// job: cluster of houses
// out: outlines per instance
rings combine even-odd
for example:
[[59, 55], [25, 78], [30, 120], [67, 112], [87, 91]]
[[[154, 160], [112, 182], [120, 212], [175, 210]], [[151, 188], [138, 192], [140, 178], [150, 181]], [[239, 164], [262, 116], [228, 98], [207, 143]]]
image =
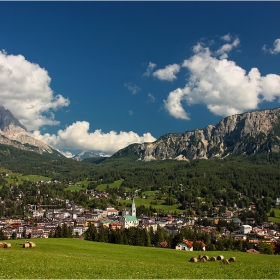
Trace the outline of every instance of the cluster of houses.
[[[272, 230], [272, 224], [268, 222], [257, 226], [254, 219], [250, 218], [246, 219], [246, 224], [241, 224], [240, 219], [232, 217], [214, 217], [214, 224], [218, 222], [220, 218], [234, 224], [237, 230], [233, 233], [228, 231], [227, 228], [222, 229], [222, 232], [217, 233], [217, 227], [213, 226], [198, 226], [196, 222], [197, 218], [195, 216], [189, 217], [172, 217], [172, 215], [168, 215], [164, 217], [148, 217], [144, 216], [136, 217], [136, 208], [134, 199], [133, 198], [131, 208], [118, 211], [113, 207], [109, 206], [104, 209], [94, 209], [90, 211], [86, 211], [83, 207], [72, 204], [66, 201], [67, 209], [57, 209], [53, 208], [47, 209], [43, 209], [43, 207], [32, 207], [31, 204], [28, 210], [31, 217], [25, 219], [15, 218], [0, 218], [0, 228], [4, 234], [8, 239], [17, 238], [48, 238], [51, 232], [54, 232], [58, 225], [66, 224], [68, 227], [72, 227], [74, 236], [81, 237], [88, 227], [90, 223], [95, 225], [97, 228], [101, 225], [112, 230], [133, 227], [152, 228], [154, 232], [160, 227], [164, 228], [169, 234], [174, 234], [179, 233], [181, 229], [187, 226], [191, 228], [199, 230], [211, 234], [228, 237], [233, 237], [239, 240], [245, 240], [249, 237], [257, 243], [259, 239], [265, 240], [267, 242], [278, 242], [280, 234], [277, 230]], [[193, 250], [194, 245], [191, 241], [185, 240], [177, 245], [176, 249], [189, 251]], [[200, 243], [202, 250], [206, 250], [206, 244]], [[160, 245], [164, 248], [164, 243]]]
[[99, 209], [95, 209], [91, 211], [87, 211], [82, 207], [74, 205], [66, 209], [55, 209], [55, 208], [46, 210], [39, 206], [30, 205], [28, 210], [31, 215], [31, 217], [23, 219], [14, 217], [12, 218], [0, 218], [0, 228], [4, 234], [8, 239], [15, 238], [48, 238], [51, 232], [54, 232], [57, 226], [65, 224], [69, 227], [73, 227], [73, 235], [81, 237], [88, 227], [90, 223], [95, 225], [98, 228], [102, 223], [102, 225], [111, 229], [135, 227], [139, 225], [139, 221], [136, 216], [136, 207], [133, 199], [131, 209], [124, 209], [120, 212], [113, 207], [110, 206], [103, 210]]

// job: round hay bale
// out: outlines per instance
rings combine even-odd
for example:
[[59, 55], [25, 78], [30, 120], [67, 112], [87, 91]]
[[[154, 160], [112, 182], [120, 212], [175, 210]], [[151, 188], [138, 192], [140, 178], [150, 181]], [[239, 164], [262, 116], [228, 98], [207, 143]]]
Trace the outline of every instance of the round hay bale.
[[206, 261], [209, 261], [210, 257], [209, 259], [209, 256], [205, 255], [202, 257], [206, 259]]
[[27, 242], [25, 242], [22, 247], [25, 248], [29, 248], [30, 246], [31, 245]]
[[201, 259], [200, 257], [200, 262], [201, 262], [205, 263], [206, 261], [206, 260], [203, 256]]
[[10, 248], [11, 246], [11, 244], [9, 243], [4, 243], [4, 246], [2, 247], [6, 248]]
[[222, 262], [222, 264], [228, 265], [229, 263], [229, 261], [227, 259], [223, 259]]
[[235, 262], [236, 260], [236, 258], [234, 257], [232, 257], [228, 260], [231, 262]]
[[36, 244], [33, 242], [29, 242], [29, 247], [34, 248], [36, 247]]
[[212, 256], [210, 259], [210, 261], [216, 261], [216, 257]]
[[224, 256], [220, 255], [217, 257], [217, 260], [223, 260], [224, 258]]
[[190, 262], [197, 262], [197, 258], [196, 257], [192, 257], [190, 260]]

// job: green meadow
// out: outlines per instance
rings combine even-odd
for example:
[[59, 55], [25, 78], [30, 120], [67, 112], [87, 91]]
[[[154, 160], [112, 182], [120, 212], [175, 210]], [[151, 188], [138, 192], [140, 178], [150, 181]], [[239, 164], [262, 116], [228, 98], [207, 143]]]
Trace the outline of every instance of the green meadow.
[[269, 214], [271, 213], [268, 213], [268, 220], [273, 222], [276, 223], [280, 223], [280, 209], [278, 208], [272, 208], [271, 211], [272, 209], [275, 213], [275, 217], [270, 217]]
[[210, 257], [215, 256], [216, 257], [221, 254], [226, 258], [235, 257], [237, 262], [232, 262], [228, 265], [221, 264], [221, 261], [203, 263], [201, 262], [193, 263], [188, 261], [193, 256], [197, 257], [200, 252], [190, 252], [167, 249], [140, 247], [100, 243], [75, 239], [34, 239], [36, 246], [35, 248], [22, 248], [22, 244], [25, 240], [14, 240], [8, 241], [12, 244], [12, 248], [0, 248], [0, 279], [64, 279], [184, 279], [234, 279], [238, 278], [247, 279], [273, 279], [280, 278], [280, 256], [270, 255], [259, 255], [237, 252], [203, 252]]
[[101, 191], [102, 191], [106, 190], [107, 186], [111, 189], [118, 188], [120, 187], [122, 182], [124, 181], [122, 180], [119, 180], [115, 181], [113, 183], [103, 184], [98, 185], [98, 188], [97, 186], [96, 190]]
[[6, 173], [10, 175], [6, 177], [4, 177], [7, 181], [10, 184], [14, 183], [15, 184], [21, 184], [25, 181], [37, 182], [38, 181], [48, 181], [52, 178], [39, 175], [24, 175], [17, 173], [13, 172], [10, 170], [4, 168], [0, 168], [0, 173]]

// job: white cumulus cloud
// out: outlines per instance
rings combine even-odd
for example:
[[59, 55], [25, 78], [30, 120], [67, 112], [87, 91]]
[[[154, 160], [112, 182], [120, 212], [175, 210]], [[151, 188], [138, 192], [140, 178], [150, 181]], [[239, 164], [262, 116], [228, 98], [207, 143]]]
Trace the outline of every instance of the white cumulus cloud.
[[237, 37], [232, 43], [228, 43], [223, 45], [218, 49], [217, 54], [220, 55], [220, 59], [228, 58], [228, 54], [233, 48], [238, 46], [240, 42], [240, 41]]
[[160, 69], [154, 72], [153, 71], [153, 76], [154, 76], [161, 80], [172, 81], [177, 78], [176, 75], [180, 70], [180, 66], [177, 64], [167, 65], [164, 69]]
[[70, 101], [59, 94], [55, 96], [50, 87], [51, 78], [49, 77], [48, 72], [37, 64], [27, 61], [23, 55], [9, 55], [4, 51], [0, 51], [0, 94], [1, 104], [6, 108], [12, 109], [14, 116], [29, 130], [35, 130], [46, 125], [56, 125], [60, 123], [55, 118], [54, 111], [62, 107], [69, 105]]
[[[239, 39], [235, 39], [231, 44], [225, 44], [215, 52], [212, 53], [208, 47], [203, 47], [203, 44], [197, 44], [194, 48], [194, 55], [183, 62], [182, 67], [186, 68], [189, 72], [187, 83], [184, 88], [179, 88], [169, 93], [168, 97], [164, 102], [166, 110], [174, 117], [188, 120], [189, 116], [183, 106], [184, 103], [190, 106], [196, 104], [204, 104], [212, 112], [217, 115], [226, 116], [243, 112], [247, 110], [257, 109], [259, 104], [264, 100], [271, 101], [280, 96], [280, 76], [275, 74], [270, 74], [265, 76], [261, 76], [260, 72], [257, 68], [253, 68], [247, 73], [243, 68], [239, 66], [233, 61], [227, 59], [227, 53], [239, 44]], [[226, 53], [226, 56], [219, 56]]]
[[265, 45], [263, 46], [263, 50], [266, 51], [270, 52], [272, 54], [276, 54], [280, 52], [280, 39], [276, 39], [274, 42], [274, 48], [267, 48], [267, 46]]
[[113, 131], [106, 133], [102, 132], [102, 130], [96, 130], [93, 132], [89, 132], [90, 124], [85, 121], [78, 121], [67, 127], [65, 130], [60, 130], [55, 134], [51, 134], [47, 133], [43, 134], [39, 131], [34, 131], [32, 135], [34, 138], [41, 140], [50, 146], [54, 148], [59, 150], [64, 149], [89, 151], [93, 150], [111, 154], [131, 144], [135, 143], [152, 142], [156, 140], [150, 133], [145, 133], [141, 136], [132, 131], [126, 132], [121, 131], [120, 133]]
[[165, 99], [164, 102], [165, 107], [170, 114], [171, 115], [176, 118], [181, 119], [189, 120], [189, 116], [188, 115], [183, 108], [181, 103], [184, 97], [187, 93], [188, 89], [187, 88], [183, 89], [178, 88], [169, 94], [169, 95], [166, 101]]

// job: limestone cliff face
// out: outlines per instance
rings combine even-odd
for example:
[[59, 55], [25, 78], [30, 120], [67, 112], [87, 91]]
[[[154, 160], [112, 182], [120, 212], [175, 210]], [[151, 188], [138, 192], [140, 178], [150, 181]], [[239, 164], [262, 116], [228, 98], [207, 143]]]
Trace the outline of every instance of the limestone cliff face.
[[[199, 129], [192, 131], [188, 131], [184, 133], [168, 134], [161, 137], [156, 141], [152, 143], [136, 144], [129, 146], [129, 152], [137, 156], [139, 160], [162, 160], [167, 159], [190, 160], [201, 158], [208, 159], [214, 157], [224, 157], [231, 154], [240, 154], [244, 153], [251, 154], [259, 152], [276, 152], [280, 151], [280, 108], [269, 110], [264, 110], [230, 116], [223, 119], [214, 126], [210, 125], [203, 129]], [[128, 147], [113, 155], [116, 157], [128, 154]]]
[[0, 106], [0, 144], [4, 144], [13, 146], [20, 149], [36, 152], [41, 154], [44, 153], [54, 153], [54, 152], [58, 154], [58, 152], [54, 150], [43, 142], [34, 138], [28, 133], [26, 129], [12, 114], [9, 110], [7, 110], [2, 106]]

